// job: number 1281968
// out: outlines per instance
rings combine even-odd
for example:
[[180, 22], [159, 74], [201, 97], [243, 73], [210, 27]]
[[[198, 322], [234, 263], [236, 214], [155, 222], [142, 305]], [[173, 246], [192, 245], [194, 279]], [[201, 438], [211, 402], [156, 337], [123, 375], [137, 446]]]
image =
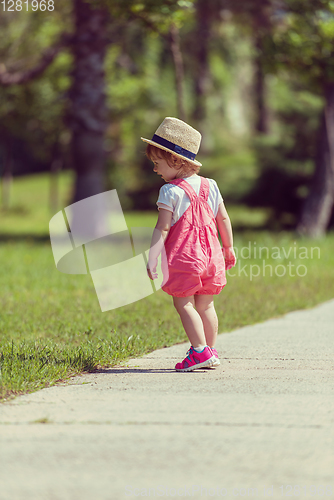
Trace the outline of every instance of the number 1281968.
[[11, 0], [4, 0], [0, 2], [3, 6], [3, 11], [23, 11], [21, 10], [30, 11], [28, 10], [37, 11], [37, 10], [44, 11], [54, 11], [54, 0], [15, 0], [17, 1]]

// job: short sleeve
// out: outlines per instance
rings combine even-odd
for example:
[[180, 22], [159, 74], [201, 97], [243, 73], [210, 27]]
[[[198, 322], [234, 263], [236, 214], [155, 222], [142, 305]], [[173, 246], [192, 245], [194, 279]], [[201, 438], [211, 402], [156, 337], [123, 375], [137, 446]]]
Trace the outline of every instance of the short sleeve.
[[215, 187], [217, 193], [217, 197], [218, 207], [223, 201], [223, 200], [222, 196], [220, 192], [220, 190], [215, 180], [212, 180], [213, 183]]
[[172, 212], [174, 211], [175, 203], [175, 197], [173, 193], [173, 185], [167, 184], [163, 186], [162, 186], [159, 192], [159, 194], [158, 199], [156, 203], [158, 207], [159, 208], [163, 208]]
[[215, 218], [217, 215], [219, 206], [223, 201], [223, 199], [218, 186], [215, 180], [211, 179], [208, 179], [210, 184], [209, 200], [208, 200], [211, 207], [213, 211]]

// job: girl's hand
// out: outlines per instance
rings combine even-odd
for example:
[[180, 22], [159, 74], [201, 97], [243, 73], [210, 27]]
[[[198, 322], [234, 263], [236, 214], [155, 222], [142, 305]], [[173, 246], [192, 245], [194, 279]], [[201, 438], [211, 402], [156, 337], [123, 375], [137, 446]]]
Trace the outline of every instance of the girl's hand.
[[225, 260], [225, 268], [226, 270], [230, 269], [235, 266], [236, 262], [236, 256], [233, 247], [223, 247], [222, 251], [223, 251], [224, 256]]
[[158, 278], [158, 274], [156, 271], [156, 270], [158, 263], [158, 259], [153, 259], [155, 260], [150, 260], [147, 265], [147, 273], [150, 279], [153, 280]]

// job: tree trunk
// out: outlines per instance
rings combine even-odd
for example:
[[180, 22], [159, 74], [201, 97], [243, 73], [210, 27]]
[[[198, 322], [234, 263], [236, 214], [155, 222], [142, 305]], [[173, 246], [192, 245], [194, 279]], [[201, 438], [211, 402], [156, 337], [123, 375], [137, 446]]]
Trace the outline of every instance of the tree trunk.
[[209, 71], [209, 46], [211, 23], [211, 14], [209, 8], [210, 6], [208, 0], [197, 0], [196, 9], [196, 38], [194, 42], [195, 58], [194, 84], [195, 98], [195, 106], [193, 112], [193, 119], [198, 128], [201, 129], [201, 122], [203, 122], [206, 117], [206, 97], [208, 90], [210, 76]]
[[325, 95], [326, 99], [325, 107], [321, 122], [318, 141], [318, 148], [314, 173], [309, 194], [305, 202], [297, 228], [297, 230], [300, 234], [315, 238], [322, 237], [325, 233], [330, 221], [333, 208], [334, 198], [334, 146], [333, 142], [334, 138], [334, 84], [330, 84], [327, 88]]
[[262, 54], [263, 49], [262, 38], [261, 34], [255, 33], [255, 47], [256, 53], [254, 61], [255, 71], [254, 91], [255, 95], [256, 115], [256, 119], [255, 128], [257, 132], [265, 134], [268, 133], [268, 115], [266, 101], [266, 89], [265, 74], [263, 69]]
[[12, 147], [12, 136], [6, 134], [5, 147], [5, 155], [4, 168], [2, 178], [2, 210], [8, 210], [10, 206], [10, 198], [12, 182], [12, 168], [13, 164]]
[[178, 118], [186, 122], [186, 117], [184, 108], [183, 97], [183, 88], [184, 74], [183, 61], [182, 54], [180, 46], [180, 40], [179, 31], [175, 24], [173, 23], [170, 28], [170, 45], [174, 63], [175, 73], [176, 92], [177, 96], [177, 102]]
[[51, 162], [50, 173], [50, 183], [49, 200], [49, 204], [50, 211], [53, 215], [57, 212], [59, 204], [59, 174], [62, 168], [63, 163], [63, 159], [61, 157], [60, 152], [59, 141], [56, 141], [53, 149], [53, 153]]
[[255, 73], [254, 76], [254, 89], [255, 97], [256, 115], [255, 128], [257, 132], [266, 134], [268, 131], [268, 113], [266, 101], [266, 86], [264, 66], [263, 62], [264, 46], [264, 39], [266, 35], [271, 32], [271, 26], [267, 2], [264, 2], [253, 15], [254, 47], [255, 51], [254, 64]]
[[68, 122], [72, 132], [72, 142], [71, 146], [73, 163], [76, 174], [73, 203], [104, 191], [104, 176], [105, 158], [103, 144], [106, 125], [107, 113], [104, 90], [104, 59], [107, 45], [106, 34], [106, 22], [108, 18], [107, 10], [101, 9], [94, 9], [83, 0], [74, 0], [74, 9], [76, 30], [73, 38], [72, 47], [74, 58], [74, 69], [72, 73], [73, 80], [71, 89], [69, 93], [71, 103], [68, 116]]

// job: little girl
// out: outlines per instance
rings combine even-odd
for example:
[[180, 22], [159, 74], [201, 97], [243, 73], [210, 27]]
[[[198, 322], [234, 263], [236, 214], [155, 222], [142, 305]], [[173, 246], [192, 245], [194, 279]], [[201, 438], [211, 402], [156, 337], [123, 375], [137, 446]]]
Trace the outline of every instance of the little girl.
[[[164, 244], [167, 257], [168, 272], [163, 270], [164, 278], [162, 289], [173, 297], [173, 301], [191, 345], [186, 358], [175, 366], [176, 371], [191, 371], [198, 368], [216, 366], [220, 364], [215, 346], [218, 330], [218, 321], [212, 296], [219, 294], [226, 283], [225, 270], [235, 266], [236, 258], [233, 248], [232, 227], [216, 182], [197, 175], [201, 165], [195, 158], [200, 146], [201, 135], [198, 131], [179, 119], [167, 117], [158, 128], [151, 140], [140, 138], [148, 143], [146, 153], [154, 164], [154, 171], [167, 182], [160, 190], [157, 203], [159, 211], [158, 220], [154, 230], [148, 260], [147, 271], [150, 278], [155, 280], [158, 276], [156, 270], [159, 256]], [[218, 240], [217, 225], [223, 244], [223, 250]]]

